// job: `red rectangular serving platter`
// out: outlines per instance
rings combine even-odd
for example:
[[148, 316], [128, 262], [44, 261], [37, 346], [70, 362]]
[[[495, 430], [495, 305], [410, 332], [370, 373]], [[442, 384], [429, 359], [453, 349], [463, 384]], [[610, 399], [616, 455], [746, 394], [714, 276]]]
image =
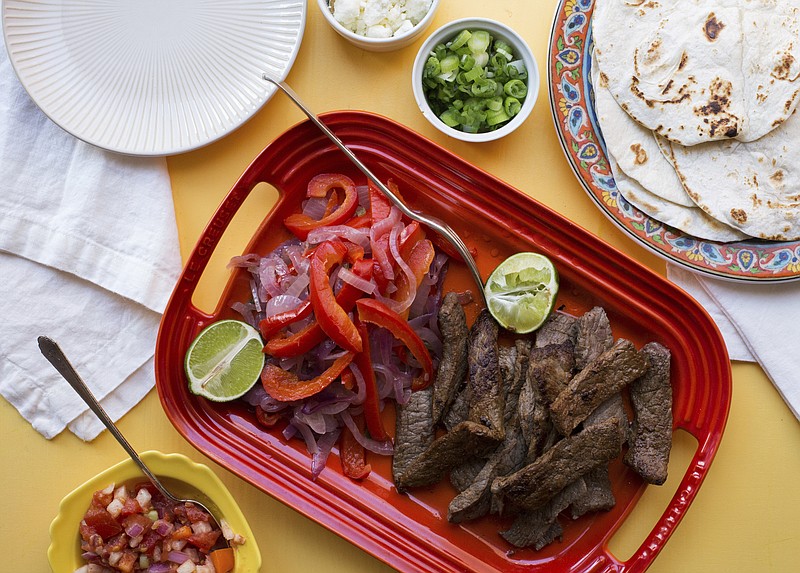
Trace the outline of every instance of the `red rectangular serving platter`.
[[[321, 172], [344, 172], [361, 185], [367, 181], [310, 121], [294, 126], [266, 147], [232, 188], [208, 224], [188, 260], [163, 317], [156, 348], [156, 383], [162, 406], [175, 428], [198, 450], [242, 478], [400, 571], [565, 572], [644, 571], [663, 547], [692, 502], [718, 448], [728, 416], [732, 389], [730, 362], [720, 333], [705, 311], [682, 290], [547, 207], [396, 122], [374, 114], [353, 111], [328, 113], [322, 118], [382, 181], [392, 177], [410, 206], [445, 219], [477, 253], [477, 261], [484, 279], [502, 259], [518, 251], [538, 251], [552, 258], [562, 278], [558, 306], [577, 315], [596, 305], [606, 308], [615, 336], [628, 338], [638, 346], [656, 340], [671, 349], [674, 427], [695, 436], [698, 447], [668, 506], [636, 552], [626, 561], [620, 561], [608, 551], [608, 542], [640, 498], [646, 484], [620, 462], [612, 463], [610, 473], [617, 504], [612, 510], [566, 523], [564, 538], [541, 551], [515, 550], [497, 532], [509, 524], [507, 518], [487, 517], [470, 524], [451, 524], [446, 521], [447, 505], [456, 492], [446, 482], [401, 496], [392, 484], [389, 458], [371, 458], [373, 473], [360, 483], [343, 477], [335, 452], [316, 482], [310, 478], [310, 460], [302, 440], [285, 441], [278, 431], [260, 428], [253, 413], [240, 403], [212, 403], [189, 393], [182, 368], [186, 350], [200, 330], [215, 320], [236, 317], [229, 304], [249, 298], [249, 279], [242, 270], [233, 271], [213, 314], [203, 313], [192, 304], [192, 296], [218, 242], [250, 191], [263, 181], [279, 190], [279, 199], [254, 234], [245, 252], [267, 253], [288, 237], [281, 221], [300, 207], [309, 178]], [[464, 266], [453, 262], [444, 287], [449, 290], [475, 289]], [[393, 425], [391, 407], [384, 412], [388, 424]]]

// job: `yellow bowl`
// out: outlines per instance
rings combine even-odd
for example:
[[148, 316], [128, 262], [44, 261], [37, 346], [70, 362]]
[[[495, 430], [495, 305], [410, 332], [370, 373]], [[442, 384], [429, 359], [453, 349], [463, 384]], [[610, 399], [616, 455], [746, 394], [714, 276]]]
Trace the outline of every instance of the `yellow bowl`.
[[[246, 542], [235, 549], [235, 573], [257, 573], [261, 565], [261, 555], [251, 530], [243, 514], [228, 490], [215, 474], [207, 466], [199, 464], [180, 454], [165, 454], [155, 451], [147, 451], [140, 454], [143, 460], [157, 476], [179, 481], [205, 494], [218, 508], [233, 530], [245, 538]], [[112, 483], [121, 484], [147, 479], [130, 458], [126, 459], [97, 475], [67, 495], [61, 502], [58, 514], [50, 526], [51, 543], [47, 553], [52, 573], [72, 573], [85, 563], [81, 558], [80, 541], [78, 530], [80, 522], [89, 506], [94, 492], [103, 489]]]

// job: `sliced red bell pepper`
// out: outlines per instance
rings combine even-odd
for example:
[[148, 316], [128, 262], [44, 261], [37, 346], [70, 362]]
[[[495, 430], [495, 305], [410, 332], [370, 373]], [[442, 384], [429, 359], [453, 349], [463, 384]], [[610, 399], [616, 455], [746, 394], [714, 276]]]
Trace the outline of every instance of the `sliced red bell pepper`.
[[266, 392], [274, 399], [280, 401], [293, 401], [302, 399], [312, 396], [325, 388], [338, 378], [353, 360], [354, 353], [348, 352], [339, 358], [324, 372], [315, 378], [308, 380], [300, 380], [295, 374], [288, 372], [273, 364], [267, 363], [261, 373], [261, 382]]
[[[366, 452], [364, 447], [358, 442], [353, 434], [346, 425], [342, 430], [340, 441], [340, 458], [344, 475], [356, 480], [361, 480], [368, 476], [371, 471], [371, 465], [366, 463]], [[360, 429], [363, 429], [364, 423], [363, 418], [359, 417], [354, 418], [354, 421]]]
[[356, 304], [359, 319], [387, 329], [398, 339], [403, 342], [423, 368], [423, 375], [416, 378], [412, 384], [412, 390], [420, 390], [426, 388], [433, 381], [433, 365], [431, 357], [422, 340], [403, 317], [389, 308], [383, 303], [375, 299], [361, 298]]
[[259, 326], [261, 334], [264, 339], [269, 339], [283, 328], [290, 324], [304, 319], [311, 315], [312, 309], [310, 300], [306, 300], [301, 302], [296, 308], [267, 317], [260, 321]]
[[302, 240], [306, 240], [310, 231], [320, 227], [342, 224], [353, 216], [358, 206], [358, 196], [354, 182], [348, 177], [342, 174], [319, 174], [308, 183], [307, 197], [323, 198], [332, 189], [341, 189], [345, 192], [341, 203], [336, 209], [317, 220], [303, 213], [296, 213], [289, 216], [284, 220], [284, 224], [290, 232]]
[[[285, 358], [305, 354], [324, 340], [327, 335], [316, 320], [303, 329], [290, 335], [278, 334], [269, 339], [264, 348], [264, 353], [280, 358]], [[334, 299], [346, 313], [353, 309], [358, 299], [364, 296], [364, 292], [348, 283], [344, 283]], [[366, 280], [371, 280], [373, 268], [371, 261], [363, 259], [351, 266], [353, 273]]]
[[368, 185], [370, 204], [370, 213], [373, 223], [377, 222], [386, 218], [389, 216], [391, 210], [392, 204], [388, 198], [383, 193], [370, 179]]
[[326, 241], [318, 246], [310, 265], [310, 297], [316, 320], [325, 334], [339, 346], [348, 351], [358, 352], [362, 351], [362, 341], [354, 324], [346, 312], [336, 300], [330, 282], [329, 273], [334, 266], [342, 262], [347, 252], [346, 247], [340, 242]]
[[[429, 272], [431, 264], [435, 256], [435, 250], [431, 241], [424, 239], [416, 243], [411, 251], [410, 255], [406, 258], [406, 262], [411, 270], [415, 280], [414, 291], [419, 288], [425, 275]], [[408, 277], [405, 273], [399, 273], [395, 282], [397, 289], [392, 296], [393, 300], [405, 300], [411, 288]], [[408, 314], [408, 309], [402, 313], [400, 313], [403, 318], [407, 318]]]
[[359, 322], [357, 326], [363, 341], [365, 341], [363, 350], [354, 357], [354, 363], [358, 368], [365, 382], [365, 397], [363, 405], [365, 422], [371, 437], [376, 440], [383, 441], [389, 438], [381, 420], [379, 399], [376, 379], [372, 364], [370, 348], [366, 326], [363, 322]]

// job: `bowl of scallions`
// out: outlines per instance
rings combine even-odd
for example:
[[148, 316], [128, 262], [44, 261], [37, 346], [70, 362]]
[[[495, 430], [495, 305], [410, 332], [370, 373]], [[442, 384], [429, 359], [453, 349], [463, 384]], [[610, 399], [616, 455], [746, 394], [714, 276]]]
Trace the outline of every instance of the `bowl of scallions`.
[[422, 45], [415, 60], [412, 73], [412, 86], [419, 109], [432, 125], [449, 136], [468, 142], [484, 142], [498, 139], [516, 130], [531, 113], [537, 99], [539, 84], [538, 66], [530, 48], [522, 37], [506, 25], [491, 19], [479, 18], [465, 18], [450, 22], [432, 33]]

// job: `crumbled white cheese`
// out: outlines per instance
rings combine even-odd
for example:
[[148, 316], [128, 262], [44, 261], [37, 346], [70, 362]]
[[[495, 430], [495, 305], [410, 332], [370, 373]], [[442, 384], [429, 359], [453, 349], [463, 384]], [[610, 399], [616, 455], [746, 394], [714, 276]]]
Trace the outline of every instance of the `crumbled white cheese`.
[[333, 0], [333, 14], [335, 19], [347, 29], [360, 35], [376, 38], [387, 38], [407, 32], [422, 20], [431, 8], [432, 0]]

